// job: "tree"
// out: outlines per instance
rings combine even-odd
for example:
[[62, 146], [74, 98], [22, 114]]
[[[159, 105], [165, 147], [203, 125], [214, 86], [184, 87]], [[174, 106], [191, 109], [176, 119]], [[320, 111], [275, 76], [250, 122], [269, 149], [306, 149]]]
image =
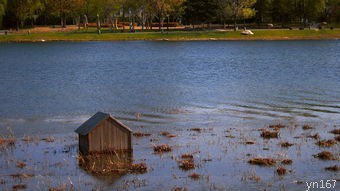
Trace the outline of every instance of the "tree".
[[326, 7], [326, 5], [325, 0], [303, 0], [301, 1], [305, 1], [306, 6], [305, 7], [306, 10], [305, 11], [304, 19], [305, 23], [307, 20], [309, 23], [317, 21], [320, 18]]
[[0, 30], [2, 27], [3, 16], [5, 15], [6, 11], [7, 4], [7, 0], [0, 0]]
[[304, 24], [302, 25], [307, 25], [305, 24], [310, 23], [319, 19], [324, 11], [326, 7], [325, 0], [294, 0], [294, 4], [292, 5], [291, 3], [291, 6], [295, 6], [294, 7], [292, 15], [297, 17], [300, 20], [298, 21]]
[[272, 0], [257, 0], [254, 6], [254, 7], [256, 11], [256, 20], [258, 24], [262, 23], [266, 21], [268, 22], [269, 18], [271, 18]]
[[48, 10], [53, 14], [59, 16], [60, 20], [60, 23], [62, 27], [66, 27], [66, 22], [67, 16], [71, 15], [79, 14], [84, 10], [85, 6], [85, 0], [47, 0]]
[[234, 23], [234, 30], [237, 30], [237, 20], [240, 18], [246, 19], [251, 17], [255, 15], [255, 9], [252, 8], [252, 7], [256, 2], [256, 0], [225, 0], [226, 2], [225, 1], [226, 6], [228, 6], [231, 12], [232, 19]]
[[[169, 13], [175, 20], [179, 19], [184, 13], [184, 5], [183, 7], [185, 0], [171, 0], [170, 3], [171, 9]], [[168, 18], [169, 20], [169, 17]]]
[[18, 31], [19, 27], [24, 27], [25, 22], [28, 18], [29, 19], [33, 20], [34, 18], [35, 13], [40, 9], [42, 9], [42, 4], [40, 0], [11, 0], [13, 1], [9, 1], [8, 8], [12, 15], [15, 17]]
[[218, 7], [218, 2], [215, 0], [188, 0], [184, 3], [185, 9], [185, 11], [184, 16], [188, 22], [189, 22], [195, 26], [195, 24], [210, 23], [216, 19]]
[[170, 13], [171, 8], [170, 4], [170, 0], [152, 0], [152, 5], [156, 13], [156, 17], [158, 17], [159, 23], [159, 30], [161, 31], [162, 28], [164, 23], [164, 19], [167, 15], [169, 11]]
[[272, 17], [274, 22], [279, 22], [283, 25], [282, 26], [286, 23], [287, 23], [291, 22], [294, 17], [292, 16], [298, 12], [299, 11], [294, 10], [294, 5], [296, 5], [298, 0], [294, 0], [295, 2], [291, 1], [293, 0], [286, 1], [288, 0], [273, 0], [272, 7]]
[[323, 15], [324, 19], [328, 21], [326, 22], [332, 23], [338, 21], [340, 21], [340, 0], [326, 0], [326, 6]]

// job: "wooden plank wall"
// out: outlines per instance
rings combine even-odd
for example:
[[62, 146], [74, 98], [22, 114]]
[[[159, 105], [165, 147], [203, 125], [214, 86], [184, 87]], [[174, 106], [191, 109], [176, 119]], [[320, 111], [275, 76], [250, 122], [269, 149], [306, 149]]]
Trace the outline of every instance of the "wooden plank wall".
[[110, 120], [105, 120], [92, 130], [89, 135], [90, 137], [90, 152], [93, 152], [98, 151], [98, 152], [114, 150], [127, 150], [131, 149], [131, 132], [122, 127], [118, 124]]

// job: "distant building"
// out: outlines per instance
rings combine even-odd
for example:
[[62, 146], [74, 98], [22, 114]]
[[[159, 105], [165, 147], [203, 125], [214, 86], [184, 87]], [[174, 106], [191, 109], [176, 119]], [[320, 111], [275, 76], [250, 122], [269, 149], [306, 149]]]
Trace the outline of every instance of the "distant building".
[[129, 128], [109, 114], [101, 112], [98, 112], [79, 127], [75, 131], [79, 136], [79, 151], [84, 154], [97, 152], [102, 153], [100, 152], [121, 151], [132, 151], [132, 144], [131, 142], [132, 132]]

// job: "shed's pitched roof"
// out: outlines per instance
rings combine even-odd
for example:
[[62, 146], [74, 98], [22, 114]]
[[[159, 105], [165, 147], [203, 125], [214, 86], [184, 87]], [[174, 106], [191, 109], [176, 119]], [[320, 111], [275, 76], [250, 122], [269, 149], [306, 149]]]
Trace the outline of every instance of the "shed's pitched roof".
[[75, 130], [75, 132], [82, 135], [86, 135], [100, 123], [104, 120], [110, 118], [124, 128], [129, 131], [132, 132], [132, 130], [122, 123], [110, 115], [111, 114], [100, 112], [98, 112], [94, 115]]

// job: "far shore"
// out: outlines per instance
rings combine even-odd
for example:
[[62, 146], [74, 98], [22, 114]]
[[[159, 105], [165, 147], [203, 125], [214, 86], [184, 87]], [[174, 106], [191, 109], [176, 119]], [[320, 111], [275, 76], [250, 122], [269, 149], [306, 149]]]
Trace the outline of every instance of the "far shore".
[[39, 42], [62, 41], [132, 41], [137, 40], [172, 41], [199, 41], [218, 40], [222, 41], [245, 40], [335, 40], [340, 39], [340, 30], [336, 29], [332, 30], [328, 29], [323, 29], [319, 30], [313, 29], [309, 30], [309, 29], [302, 30], [296, 29], [291, 30], [285, 29], [253, 29], [254, 35], [241, 35], [242, 30], [237, 31], [227, 30], [215, 30], [193, 31], [186, 31], [182, 30], [168, 31], [166, 30], [162, 33], [158, 31], [147, 32], [137, 31], [133, 33], [126, 31], [123, 32], [117, 31], [112, 32], [107, 29], [103, 29], [99, 35], [95, 29], [92, 28], [87, 30], [63, 30], [43, 31], [26, 29], [19, 32], [5, 34], [3, 33], [0, 34], [0, 42]]

